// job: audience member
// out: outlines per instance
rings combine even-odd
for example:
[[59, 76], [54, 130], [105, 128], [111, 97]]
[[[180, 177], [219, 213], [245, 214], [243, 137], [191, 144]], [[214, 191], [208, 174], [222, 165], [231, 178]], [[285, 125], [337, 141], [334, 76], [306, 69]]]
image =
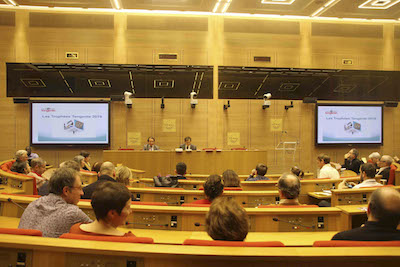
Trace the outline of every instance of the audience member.
[[245, 180], [248, 181], [254, 181], [265, 180], [269, 180], [269, 178], [265, 177], [265, 175], [267, 172], [268, 168], [265, 164], [261, 163], [258, 163], [255, 170], [254, 168], [251, 173], [247, 179]]
[[303, 179], [304, 175], [304, 171], [303, 171], [297, 166], [293, 166], [291, 169], [291, 173], [295, 175], [300, 179]]
[[179, 146], [184, 150], [197, 150], [197, 147], [195, 145], [191, 144], [191, 137], [188, 136], [184, 138], [185, 143]]
[[31, 172], [27, 175], [34, 177], [35, 177], [37, 189], [38, 189], [48, 180], [47, 178], [42, 176], [42, 175], [46, 170], [46, 163], [42, 158], [36, 157], [38, 158], [33, 158], [31, 161]]
[[26, 150], [18, 150], [15, 155], [16, 162], [17, 161], [21, 162], [28, 161], [28, 154]]
[[116, 168], [116, 181], [119, 183], [123, 184], [127, 186], [130, 184], [130, 180], [132, 177], [132, 173], [130, 169], [127, 167], [122, 165]]
[[12, 165], [10, 169], [13, 172], [22, 174], [27, 175], [29, 173], [28, 162], [26, 161], [15, 161]]
[[130, 232], [126, 233], [118, 231], [117, 227], [125, 225], [128, 217], [132, 212], [130, 207], [131, 203], [130, 193], [126, 186], [118, 183], [108, 182], [104, 182], [97, 187], [93, 193], [91, 203], [96, 219], [94, 222], [86, 224], [82, 223], [78, 223], [72, 226], [69, 232], [74, 234], [78, 234], [100, 236], [115, 236], [134, 237], [135, 235]]
[[24, 149], [27, 151], [28, 161], [30, 162], [32, 159], [40, 157], [39, 156], [39, 155], [35, 153], [33, 153], [31, 148], [32, 147], [28, 146]]
[[152, 151], [159, 150], [159, 148], [156, 144], [155, 146], [155, 138], [153, 137], [148, 137], [147, 142], [148, 142], [145, 146], [144, 144], [143, 150]]
[[370, 163], [374, 165], [375, 167], [375, 169], [379, 169], [378, 165], [379, 159], [380, 161], [381, 156], [378, 152], [374, 152], [370, 154], [369, 157], [368, 163]]
[[95, 162], [92, 167], [92, 171], [98, 173], [100, 172], [101, 164], [102, 166], [103, 162]]
[[104, 162], [101, 167], [100, 170], [100, 175], [97, 181], [84, 187], [83, 192], [84, 192], [83, 199], [91, 199], [92, 195], [95, 190], [100, 184], [105, 182], [108, 181], [112, 182], [116, 182], [115, 177], [115, 167], [113, 163], [109, 162]]
[[285, 173], [278, 179], [278, 183], [277, 184], [280, 198], [279, 205], [301, 205], [299, 202], [298, 198], [300, 193], [301, 184], [299, 178], [293, 174], [289, 173]]
[[[377, 182], [375, 178], [375, 176], [376, 170], [374, 165], [370, 163], [366, 163], [366, 164], [361, 165], [361, 173], [360, 178], [362, 182], [360, 184], [356, 184], [353, 182], [349, 182], [345, 179], [338, 185], [338, 189], [344, 189], [351, 188], [355, 189], [367, 187], [372, 187], [383, 186], [383, 185]], [[351, 187], [348, 186], [350, 185]]]
[[330, 158], [329, 156], [324, 154], [320, 154], [319, 156], [318, 154], [317, 161], [318, 167], [320, 168], [318, 178], [322, 178], [339, 179], [340, 177], [339, 173], [336, 169], [331, 166], [330, 162]]
[[76, 206], [80, 199], [81, 195], [83, 195], [82, 186], [79, 173], [75, 170], [68, 168], [60, 168], [55, 171], [50, 179], [49, 185], [50, 187], [50, 193], [48, 196], [44, 196], [30, 203], [22, 215], [18, 228], [23, 229], [33, 229], [40, 230], [45, 237], [57, 237], [68, 232], [72, 225], [80, 222], [87, 223], [91, 221], [85, 213]]
[[204, 189], [205, 199], [198, 200], [191, 203], [192, 204], [210, 204], [214, 201], [213, 200], [222, 195], [224, 187], [222, 180], [220, 176], [216, 174], [209, 176], [203, 186]]
[[390, 167], [393, 162], [393, 158], [391, 156], [387, 155], [383, 155], [378, 163], [378, 167], [380, 168], [378, 171], [377, 175], [382, 175], [382, 178], [385, 179], [389, 179], [390, 173]]
[[213, 201], [207, 214], [206, 215], [206, 230], [208, 234], [211, 238], [215, 240], [232, 241], [243, 241], [246, 237], [248, 233], [249, 227], [249, 220], [246, 212], [234, 199], [226, 197], [218, 197]]
[[355, 172], [357, 174], [361, 173], [360, 172], [361, 160], [358, 159], [359, 153], [357, 149], [354, 148], [349, 151], [349, 152], [345, 154], [344, 159], [345, 157], [345, 161], [342, 167]]
[[339, 233], [333, 236], [332, 240], [342, 240], [365, 241], [387, 241], [400, 240], [400, 232], [397, 228], [400, 222], [400, 193], [395, 189], [388, 187], [382, 187], [373, 192], [370, 198], [367, 211], [368, 221], [361, 227]]
[[182, 179], [188, 179], [185, 176], [187, 168], [187, 166], [184, 162], [180, 162], [176, 164], [175, 173], [177, 175], [171, 176], [169, 177], [173, 178]]
[[91, 160], [90, 154], [91, 153], [86, 151], [82, 151], [81, 150], [80, 155], [84, 157], [83, 164], [84, 164], [83, 169], [84, 170], [91, 171], [90, 158]]
[[84, 157], [80, 155], [78, 155], [74, 157], [73, 160], [79, 164], [81, 170], [83, 170], [83, 169], [85, 165], [84, 161]]
[[239, 177], [236, 173], [236, 172], [230, 169], [227, 170], [222, 173], [222, 177], [224, 185], [225, 188], [230, 187], [240, 187], [240, 181]]

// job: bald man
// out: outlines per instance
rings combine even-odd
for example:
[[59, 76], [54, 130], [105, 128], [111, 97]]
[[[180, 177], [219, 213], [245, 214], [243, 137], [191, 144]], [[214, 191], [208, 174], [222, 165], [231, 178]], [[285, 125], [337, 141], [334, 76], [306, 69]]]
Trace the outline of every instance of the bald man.
[[83, 194], [82, 199], [91, 199], [91, 197], [98, 185], [104, 182], [108, 181], [112, 182], [116, 182], [115, 177], [116, 176], [115, 167], [113, 163], [109, 162], [105, 162], [101, 165], [99, 175], [100, 175], [97, 181], [83, 188], [84, 196]]
[[370, 198], [367, 211], [368, 221], [361, 227], [338, 233], [331, 240], [342, 240], [365, 241], [387, 241], [400, 240], [400, 231], [396, 229], [400, 221], [400, 193], [395, 189], [387, 187], [377, 189], [373, 192]]
[[301, 205], [298, 200], [301, 185], [298, 177], [294, 175], [289, 173], [284, 173], [279, 179], [277, 184], [279, 192], [280, 200], [279, 205]]

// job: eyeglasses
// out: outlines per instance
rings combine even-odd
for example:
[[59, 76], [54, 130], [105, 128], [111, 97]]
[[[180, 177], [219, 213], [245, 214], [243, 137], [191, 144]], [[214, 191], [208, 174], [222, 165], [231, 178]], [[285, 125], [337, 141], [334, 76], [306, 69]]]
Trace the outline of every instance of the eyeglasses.
[[76, 187], [74, 186], [70, 186], [70, 188], [74, 188], [80, 190], [78, 191], [83, 190], [83, 187], [81, 186]]

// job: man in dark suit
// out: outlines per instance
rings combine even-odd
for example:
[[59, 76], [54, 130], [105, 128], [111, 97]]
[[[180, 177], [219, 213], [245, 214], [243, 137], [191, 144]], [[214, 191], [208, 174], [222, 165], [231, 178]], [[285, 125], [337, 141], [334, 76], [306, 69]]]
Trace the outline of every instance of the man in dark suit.
[[387, 155], [383, 155], [379, 161], [378, 163], [379, 169], [377, 175], [382, 175], [382, 178], [388, 180], [390, 175], [390, 167], [393, 162], [393, 158], [391, 156]]
[[114, 164], [110, 162], [105, 162], [101, 165], [99, 173], [100, 175], [97, 181], [83, 188], [84, 196], [83, 194], [82, 199], [91, 199], [91, 197], [98, 185], [104, 182], [108, 181], [112, 182], [116, 182], [115, 177], [116, 173]]
[[149, 137], [147, 140], [148, 144], [144, 145], [143, 150], [152, 151], [159, 150], [159, 148], [156, 144], [155, 146], [155, 138], [153, 137]]
[[361, 227], [338, 233], [331, 240], [341, 240], [364, 241], [387, 241], [400, 240], [400, 231], [396, 229], [400, 221], [400, 193], [395, 189], [388, 187], [383, 187], [374, 191], [371, 196], [369, 201], [367, 213], [368, 217], [368, 221]]
[[191, 144], [191, 137], [187, 136], [186, 138], [185, 136], [184, 142], [185, 140], [185, 144], [180, 145], [180, 149], [181, 148], [184, 150], [197, 150], [197, 147], [195, 145]]
[[346, 170], [351, 170], [358, 174], [360, 173], [360, 167], [362, 162], [358, 159], [359, 152], [355, 149], [354, 148], [349, 151], [349, 152], [345, 154], [345, 161], [342, 167], [348, 169]]

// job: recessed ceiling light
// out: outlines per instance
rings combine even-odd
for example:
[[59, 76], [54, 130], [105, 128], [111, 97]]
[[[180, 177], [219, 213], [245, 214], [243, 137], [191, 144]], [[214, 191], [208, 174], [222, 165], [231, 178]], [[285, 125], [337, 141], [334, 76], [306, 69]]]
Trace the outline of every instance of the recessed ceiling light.
[[262, 0], [261, 3], [264, 4], [277, 4], [286, 5], [290, 5], [296, 0]]
[[387, 9], [391, 7], [400, 2], [400, 0], [368, 0], [359, 6], [359, 8], [372, 9]]

